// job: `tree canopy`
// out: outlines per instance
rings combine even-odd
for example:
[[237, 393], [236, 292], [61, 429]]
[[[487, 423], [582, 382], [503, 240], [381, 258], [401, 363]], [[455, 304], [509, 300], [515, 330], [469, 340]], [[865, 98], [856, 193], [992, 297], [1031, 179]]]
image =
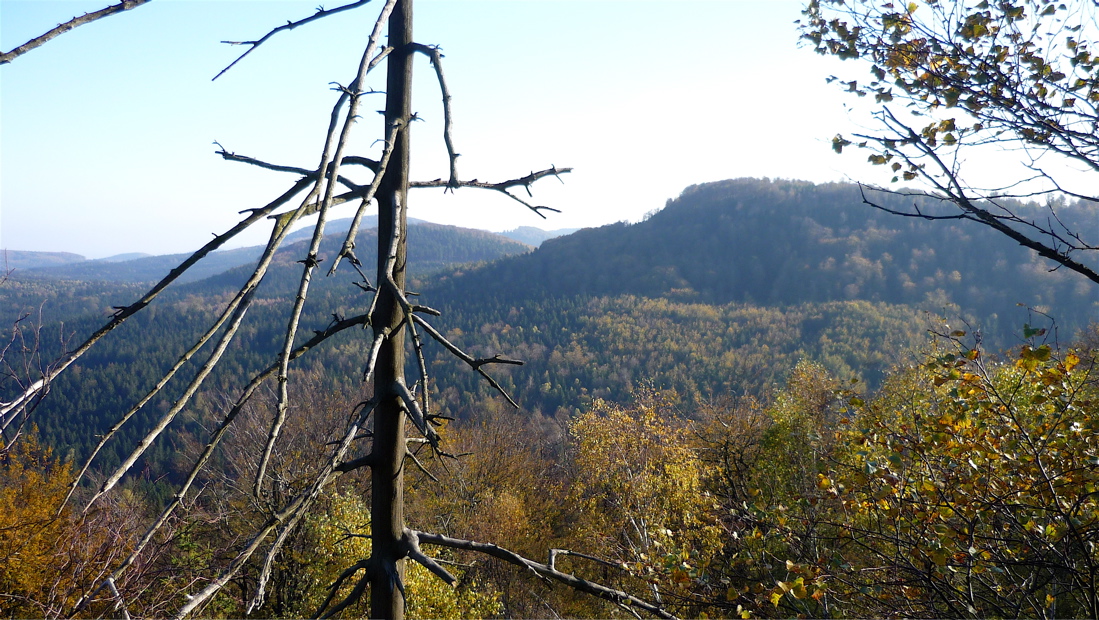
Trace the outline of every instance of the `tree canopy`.
[[[1069, 228], [1058, 218], [1059, 195], [1095, 201], [1093, 176], [1099, 169], [1099, 57], [1091, 47], [1097, 33], [1096, 5], [1085, 1], [1024, 0], [965, 2], [921, 0], [906, 3], [881, 0], [810, 0], [801, 32], [819, 53], [869, 63], [870, 74], [866, 80], [836, 78], [858, 97], [872, 96], [876, 109], [872, 114], [880, 131], [834, 137], [833, 147], [837, 152], [854, 143], [870, 151], [869, 162], [891, 168], [892, 183], [918, 181], [931, 191], [912, 190], [951, 202], [960, 211], [953, 215], [914, 208], [892, 212], [930, 219], [970, 219], [988, 226], [1048, 258], [1099, 283], [1099, 273], [1077, 255], [1098, 250], [1093, 228]], [[992, 181], [973, 181], [972, 161], [993, 150], [1017, 152], [1024, 176], [1002, 176]], [[1002, 201], [1003, 197], [1047, 195], [1046, 217], [1023, 216]]]

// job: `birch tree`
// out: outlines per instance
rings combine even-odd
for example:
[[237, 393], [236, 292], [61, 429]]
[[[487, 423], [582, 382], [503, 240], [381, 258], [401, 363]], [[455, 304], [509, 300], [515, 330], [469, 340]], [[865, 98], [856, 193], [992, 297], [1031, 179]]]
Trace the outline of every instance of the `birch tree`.
[[[803, 36], [819, 54], [868, 63], [869, 75], [853, 79], [830, 77], [872, 106], [867, 129], [846, 137], [838, 133], [831, 144], [836, 153], [851, 145], [867, 150], [869, 162], [890, 169], [890, 183], [869, 188], [914, 197], [911, 210], [888, 208], [869, 191], [864, 200], [873, 207], [903, 216], [934, 220], [967, 219], [993, 229], [1053, 262], [1054, 268], [1066, 268], [1099, 284], [1096, 257], [1099, 246], [1093, 225], [1072, 221], [1071, 201], [1096, 201], [1095, 176], [1099, 171], [1099, 58], [1096, 48], [1099, 32], [1094, 1], [1009, 0], [1004, 2], [919, 0], [915, 2], [811, 0], [804, 11]], [[1001, 169], [991, 179], [974, 172], [975, 163], [998, 153], [1008, 153], [1020, 163], [1020, 174], [1005, 177]], [[1046, 218], [1026, 216], [1013, 207], [1011, 199], [1043, 200], [1048, 207]], [[918, 182], [923, 188], [897, 190], [899, 182]], [[929, 208], [920, 196], [949, 208]]]

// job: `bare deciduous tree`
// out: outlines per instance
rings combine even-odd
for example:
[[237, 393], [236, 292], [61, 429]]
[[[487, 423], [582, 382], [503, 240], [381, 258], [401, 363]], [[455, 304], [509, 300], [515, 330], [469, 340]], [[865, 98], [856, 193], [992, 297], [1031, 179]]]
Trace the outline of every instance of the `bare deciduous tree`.
[[[345, 86], [338, 85], [324, 147], [314, 169], [275, 164], [219, 149], [225, 159], [301, 175], [283, 194], [261, 207], [246, 210], [248, 216], [189, 257], [134, 304], [118, 308], [111, 320], [0, 409], [1, 420], [18, 414], [96, 342], [145, 307], [188, 268], [250, 226], [273, 219], [269, 241], [249, 277], [207, 329], [150, 390], [105, 433], [72, 484], [66, 502], [71, 499], [105, 444], [187, 366], [192, 376], [176, 398], [117, 468], [107, 473], [84, 505], [85, 514], [116, 487], [152, 444], [162, 436], [204, 384], [239, 331], [256, 291], [293, 224], [312, 214], [318, 217], [306, 255], [277, 358], [253, 377], [215, 425], [180, 487], [123, 561], [78, 603], [74, 611], [105, 598], [125, 613], [125, 574], [147, 551], [181, 505], [195, 494], [196, 481], [232, 425], [262, 384], [274, 381], [276, 398], [262, 453], [250, 482], [252, 501], [267, 517], [224, 565], [174, 613], [181, 618], [196, 612], [250, 563], [258, 560], [260, 568], [247, 611], [262, 605], [273, 563], [288, 538], [324, 492], [340, 475], [369, 466], [371, 473], [371, 554], [343, 572], [318, 615], [333, 616], [370, 589], [372, 618], [402, 618], [405, 608], [403, 559], [413, 559], [450, 584], [456, 579], [421, 549], [422, 543], [481, 552], [612, 602], [636, 615], [635, 609], [667, 618], [672, 616], [661, 607], [621, 591], [584, 580], [556, 569], [553, 557], [570, 552], [554, 549], [544, 565], [491, 544], [450, 538], [409, 528], [404, 519], [403, 476], [410, 459], [408, 441], [423, 442], [439, 456], [448, 456], [434, 427], [440, 417], [430, 408], [422, 332], [501, 390], [484, 369], [491, 364], [522, 364], [503, 356], [475, 359], [445, 337], [425, 317], [440, 313], [412, 302], [405, 288], [408, 193], [409, 188], [480, 188], [502, 193], [539, 215], [556, 209], [534, 204], [513, 192], [547, 177], [556, 177], [571, 170], [553, 167], [500, 183], [460, 179], [452, 137], [450, 97], [438, 48], [415, 43], [412, 34], [413, 0], [386, 0], [368, 38], [355, 77]], [[371, 396], [354, 409], [335, 440], [318, 459], [311, 477], [285, 494], [271, 468], [289, 415], [291, 364], [327, 339], [354, 326], [371, 335], [362, 381], [372, 383]], [[340, 318], [302, 343], [298, 334], [313, 275], [324, 258], [318, 254], [331, 208], [357, 200], [352, 226], [328, 273], [344, 261], [360, 274], [359, 288], [370, 293], [367, 306], [356, 316]], [[412, 66], [417, 55], [429, 58], [443, 93], [444, 141], [451, 161], [448, 179], [424, 182], [409, 180]], [[366, 88], [367, 75], [385, 59], [387, 65], [382, 155], [376, 160], [347, 153], [349, 138], [366, 99], [379, 93]], [[354, 252], [359, 221], [372, 203], [377, 203], [379, 228], [376, 269], [371, 283]], [[229, 42], [248, 46], [241, 59], [278, 33], [368, 3], [360, 0], [275, 28], [257, 41]], [[362, 166], [374, 173], [370, 184], [359, 185], [339, 174], [344, 166]], [[411, 386], [404, 373], [408, 350], [416, 356], [421, 376]], [[355, 584], [341, 601], [335, 598], [343, 584]], [[370, 437], [370, 450], [362, 449], [362, 438]], [[410, 430], [420, 437], [405, 437]]]

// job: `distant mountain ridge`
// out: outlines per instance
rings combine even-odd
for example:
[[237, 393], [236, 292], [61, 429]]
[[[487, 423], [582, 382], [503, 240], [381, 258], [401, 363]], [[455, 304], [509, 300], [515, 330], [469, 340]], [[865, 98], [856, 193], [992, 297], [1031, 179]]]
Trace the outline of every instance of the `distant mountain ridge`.
[[[568, 228], [548, 230], [530, 226], [521, 226], [512, 230], [491, 233], [498, 235], [536, 247], [540, 246], [545, 240], [571, 234], [581, 229], [573, 228]], [[350, 227], [353, 218], [342, 218], [328, 222], [325, 229], [326, 235], [335, 234], [346, 234]], [[312, 230], [311, 225], [287, 234], [287, 241], [311, 238]], [[377, 215], [366, 215], [361, 220], [359, 229], [377, 228]], [[414, 218], [408, 218], [408, 225], [413, 226], [432, 223], [427, 221]]]
[[559, 229], [548, 231], [536, 227], [526, 226], [522, 226], [512, 230], [496, 233], [501, 235], [538, 248], [546, 240], [571, 234], [579, 230], [578, 228], [571, 228]]
[[6, 271], [16, 269], [21, 270], [55, 266], [81, 262], [87, 259], [83, 256], [78, 254], [66, 252], [47, 252], [6, 250], [0, 250], [0, 270]]
[[[16, 272], [17, 277], [37, 279], [122, 282], [156, 282], [189, 257], [189, 253], [176, 254], [152, 256], [148, 255], [136, 258], [86, 260], [55, 265], [29, 267]], [[260, 246], [242, 248], [212, 252], [180, 277], [179, 282], [188, 282], [200, 280], [254, 260], [260, 256], [262, 250]]]
[[[891, 216], [862, 205], [857, 185], [737, 179], [691, 187], [644, 222], [604, 226], [545, 241], [538, 249], [487, 232], [429, 224], [409, 227], [409, 289], [418, 293], [417, 302], [443, 313], [426, 319], [475, 359], [501, 354], [525, 360], [525, 366], [492, 367], [491, 373], [525, 410], [566, 418], [598, 398], [621, 401], [641, 381], [676, 390], [688, 403], [723, 394], [763, 393], [803, 358], [818, 361], [838, 376], [872, 380], [925, 340], [929, 314], [965, 318], [984, 333], [989, 350], [1018, 343], [1010, 339], [1028, 317], [1019, 301], [1054, 315], [1070, 339], [1074, 328], [1099, 315], [1095, 288], [1069, 272], [1053, 271], [1039, 258], [989, 230], [956, 222], [929, 222]], [[50, 445], [87, 448], [87, 442], [108, 427], [120, 406], [139, 398], [245, 279], [250, 269], [244, 265], [173, 288], [79, 362], [90, 382], [70, 373], [58, 378], [36, 415]], [[286, 305], [300, 281], [303, 238], [278, 255], [212, 388], [232, 394], [253, 370], [267, 366], [286, 327]], [[65, 307], [66, 316], [43, 309], [52, 335], [62, 319], [66, 333], [85, 334], [101, 325], [113, 306], [132, 302], [145, 285], [41, 279], [11, 280], [0, 291], [0, 313], [35, 311], [43, 298]], [[492, 396], [476, 374], [426, 338], [425, 355], [435, 407], [455, 416], [479, 416]], [[299, 336], [304, 338], [340, 318], [364, 311], [370, 296], [351, 282], [355, 271], [341, 269], [336, 277], [314, 279]], [[349, 330], [301, 362], [335, 384], [360, 374], [372, 339]], [[367, 229], [356, 240], [365, 276], [373, 281], [376, 229]], [[1067, 224], [1090, 226], [1099, 211], [1087, 205], [1060, 212]], [[323, 241], [320, 259], [328, 261], [342, 239], [337, 233]], [[126, 431], [135, 442], [147, 418]], [[171, 459], [171, 450], [164, 448], [150, 459]]]
[[[895, 216], [863, 205], [857, 185], [840, 183], [817, 185], [803, 181], [736, 179], [693, 186], [643, 222], [612, 224], [545, 241], [536, 251], [437, 283], [434, 292], [449, 299], [459, 290], [476, 290], [503, 305], [566, 295], [630, 295], [714, 304], [735, 302], [770, 307], [804, 303], [855, 300], [901, 304], [936, 311], [953, 304], [991, 327], [999, 314], [1016, 312], [1017, 303], [1054, 313], [1071, 332], [1099, 314], [1099, 295], [1087, 279], [1065, 270], [1049, 272], [1054, 265], [985, 226], [963, 221], [929, 221]], [[1061, 209], [1058, 214], [1070, 228], [1095, 235], [1099, 206], [1082, 203]], [[909, 205], [910, 198], [883, 195], [882, 201], [899, 209]], [[1039, 206], [1018, 205], [1019, 214], [1046, 217]], [[1099, 257], [1081, 255], [1078, 259], [1099, 263]]]
[[154, 255], [141, 252], [131, 252], [127, 253], [118, 254], [99, 259], [108, 262], [122, 262], [155, 256]]
[[[346, 235], [354, 218], [349, 218], [336, 219], [326, 222], [325, 231], [325, 236], [334, 235]], [[308, 224], [303, 227], [287, 234], [286, 241], [290, 242], [305, 239], [311, 239], [313, 232], [313, 224]], [[372, 228], [377, 228], [377, 215], [365, 215], [360, 222], [359, 229], [360, 231]], [[408, 218], [408, 224], [412, 226], [431, 223], [424, 220], [413, 218]]]
[[[156, 282], [191, 255], [187, 253], [154, 256], [140, 253], [121, 254], [97, 260], [88, 260], [79, 254], [51, 252], [4, 251], [9, 255], [9, 269], [15, 269], [18, 277], [92, 281], [127, 282]], [[181, 283], [196, 282], [254, 262], [262, 253], [262, 245], [212, 252], [177, 279]], [[547, 232], [530, 227], [519, 237], [471, 229], [461, 229], [529, 245], [536, 246], [542, 239], [562, 231]], [[337, 238], [342, 241], [350, 227], [352, 218], [342, 218], [326, 223], [325, 240]], [[284, 249], [312, 237], [313, 228], [308, 226], [288, 234], [284, 243]], [[363, 217], [359, 229], [361, 233], [377, 227], [377, 215]], [[424, 220], [409, 218], [410, 226], [441, 226]], [[537, 239], [537, 243], [528, 243], [521, 238]]]

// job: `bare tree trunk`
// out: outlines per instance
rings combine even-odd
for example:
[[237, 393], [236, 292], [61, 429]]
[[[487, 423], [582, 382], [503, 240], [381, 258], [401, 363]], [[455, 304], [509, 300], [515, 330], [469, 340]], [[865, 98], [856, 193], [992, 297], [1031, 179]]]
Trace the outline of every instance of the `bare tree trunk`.
[[372, 552], [370, 563], [371, 618], [404, 618], [404, 573], [403, 558], [406, 554], [402, 540], [405, 527], [403, 509], [403, 466], [406, 450], [404, 405], [396, 387], [404, 382], [404, 311], [396, 295], [403, 294], [405, 283], [407, 205], [410, 136], [408, 124], [411, 116], [412, 40], [412, 0], [398, 0], [389, 20], [389, 45], [394, 49], [388, 58], [387, 91], [385, 118], [387, 128], [398, 126], [392, 156], [378, 190], [378, 298], [372, 321], [374, 331], [391, 330], [381, 347], [376, 367], [374, 387], [379, 404], [375, 412], [371, 500]]

